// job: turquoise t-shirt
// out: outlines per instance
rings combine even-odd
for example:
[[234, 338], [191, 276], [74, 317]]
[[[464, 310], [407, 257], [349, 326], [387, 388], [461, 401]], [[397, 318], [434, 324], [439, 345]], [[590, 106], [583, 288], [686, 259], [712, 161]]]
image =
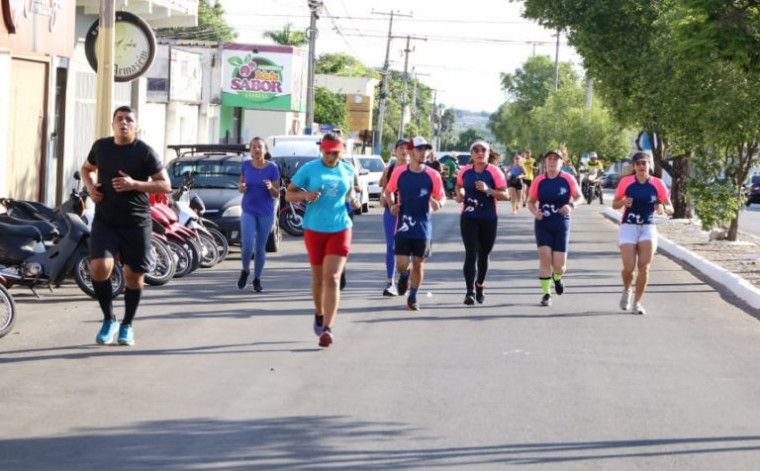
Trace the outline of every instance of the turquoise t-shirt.
[[314, 202], [307, 204], [303, 227], [307, 229], [318, 232], [329, 233], [336, 233], [352, 227], [352, 222], [348, 216], [345, 205], [348, 192], [353, 187], [354, 179], [354, 168], [341, 160], [335, 168], [327, 167], [320, 158], [306, 164], [298, 170], [291, 180], [294, 185], [308, 191], [321, 191], [321, 196]]

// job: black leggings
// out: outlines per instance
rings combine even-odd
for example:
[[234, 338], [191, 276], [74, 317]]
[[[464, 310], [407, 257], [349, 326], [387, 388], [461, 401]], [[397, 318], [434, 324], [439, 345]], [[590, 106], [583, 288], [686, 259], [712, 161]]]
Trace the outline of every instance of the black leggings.
[[463, 268], [467, 291], [473, 293], [476, 274], [476, 263], [477, 265], [477, 285], [483, 285], [488, 270], [489, 256], [493, 248], [495, 242], [497, 229], [497, 219], [478, 219], [461, 216], [460, 221], [461, 236], [465, 247], [465, 260]]

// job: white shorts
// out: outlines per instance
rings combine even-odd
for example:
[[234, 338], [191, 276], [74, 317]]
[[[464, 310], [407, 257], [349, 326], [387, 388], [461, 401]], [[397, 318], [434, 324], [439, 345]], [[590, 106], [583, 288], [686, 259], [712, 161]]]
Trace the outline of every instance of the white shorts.
[[636, 245], [642, 241], [652, 241], [655, 248], [657, 244], [657, 230], [655, 224], [624, 224], [619, 225], [619, 245], [629, 244]]

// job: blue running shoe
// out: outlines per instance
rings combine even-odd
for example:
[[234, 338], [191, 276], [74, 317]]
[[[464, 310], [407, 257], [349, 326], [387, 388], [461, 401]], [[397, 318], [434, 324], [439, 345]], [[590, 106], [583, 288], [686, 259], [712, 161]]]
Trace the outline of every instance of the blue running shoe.
[[133, 329], [131, 325], [121, 325], [119, 329], [118, 344], [121, 346], [134, 346], [135, 343]]
[[113, 338], [117, 331], [119, 326], [118, 322], [114, 320], [104, 320], [101, 328], [99, 332], [96, 336], [96, 343], [102, 345], [107, 344], [112, 342]]

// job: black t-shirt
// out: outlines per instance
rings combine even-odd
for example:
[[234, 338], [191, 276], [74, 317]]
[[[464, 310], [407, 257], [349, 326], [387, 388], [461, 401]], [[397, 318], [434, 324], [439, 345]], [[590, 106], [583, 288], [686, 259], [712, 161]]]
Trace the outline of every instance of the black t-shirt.
[[441, 171], [441, 164], [439, 161], [435, 160], [434, 161], [430, 161], [426, 162], [426, 165], [432, 168], [438, 172], [440, 175]]
[[117, 193], [112, 186], [112, 179], [121, 176], [118, 171], [122, 171], [133, 179], [140, 181], [148, 181], [150, 177], [163, 169], [163, 165], [156, 151], [139, 139], [130, 144], [124, 145], [116, 145], [113, 137], [96, 140], [87, 158], [87, 162], [98, 167], [98, 181], [101, 185], [98, 190], [103, 194], [103, 200], [96, 205], [95, 220], [114, 226], [124, 226], [145, 225], [150, 223], [150, 204], [148, 195], [141, 191], [132, 191]]

